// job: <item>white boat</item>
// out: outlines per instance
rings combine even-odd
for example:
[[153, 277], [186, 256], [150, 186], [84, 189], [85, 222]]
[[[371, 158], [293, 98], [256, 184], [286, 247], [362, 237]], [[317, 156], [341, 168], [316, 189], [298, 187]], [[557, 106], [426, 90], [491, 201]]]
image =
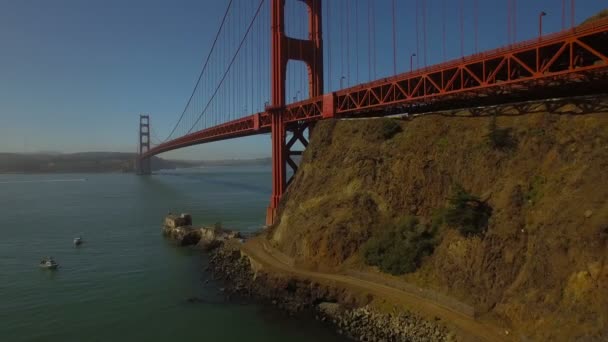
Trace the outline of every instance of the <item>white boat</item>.
[[46, 269], [50, 269], [53, 270], [58, 268], [59, 266], [57, 262], [51, 257], [46, 257], [42, 259], [39, 266], [42, 268]]
[[81, 245], [84, 242], [82, 238], [81, 237], [78, 237], [74, 238], [73, 242], [75, 246]]

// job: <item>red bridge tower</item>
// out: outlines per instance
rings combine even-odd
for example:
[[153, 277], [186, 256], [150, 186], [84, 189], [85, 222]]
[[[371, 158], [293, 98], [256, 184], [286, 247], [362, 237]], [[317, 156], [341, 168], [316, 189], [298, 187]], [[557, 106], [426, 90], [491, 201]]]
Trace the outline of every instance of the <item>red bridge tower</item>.
[[[322, 11], [321, 0], [298, 0], [305, 3], [308, 9], [309, 25], [309, 35], [308, 40], [297, 39], [285, 36], [285, 0], [271, 0], [271, 12], [272, 68], [271, 74], [272, 84], [272, 95], [271, 104], [266, 110], [271, 114], [272, 164], [272, 194], [267, 213], [266, 223], [269, 225], [275, 223], [280, 200], [287, 186], [286, 169], [288, 163], [295, 173], [297, 166], [290, 157], [302, 153], [290, 150], [294, 143], [299, 139], [305, 147], [307, 142], [303, 134], [304, 130], [309, 127], [307, 123], [302, 122], [287, 126], [283, 122], [286, 100], [286, 73], [288, 61], [293, 60], [301, 61], [307, 64], [309, 80], [309, 97], [315, 97], [323, 95], [323, 52], [322, 29]], [[292, 139], [286, 144], [286, 138], [288, 130], [294, 133]]]
[[149, 115], [140, 115], [139, 132], [139, 155], [137, 161], [137, 174], [142, 175], [149, 175], [151, 172], [151, 167], [150, 158], [141, 158], [142, 155], [150, 150], [150, 126]]

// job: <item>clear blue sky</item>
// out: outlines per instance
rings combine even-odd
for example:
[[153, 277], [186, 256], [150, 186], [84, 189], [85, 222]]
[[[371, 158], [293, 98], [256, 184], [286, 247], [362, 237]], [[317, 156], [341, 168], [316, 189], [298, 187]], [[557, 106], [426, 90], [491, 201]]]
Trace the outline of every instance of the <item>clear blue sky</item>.
[[[176, 0], [0, 0], [0, 152], [76, 151], [136, 151], [138, 113], [151, 113], [154, 133], [162, 139], [169, 132], [188, 99], [218, 26], [228, 0]], [[441, 33], [442, 3], [447, 3], [448, 58], [460, 56], [458, 0], [427, 0], [427, 27], [428, 65], [442, 60]], [[259, 136], [195, 147], [169, 153], [168, 157], [197, 159], [252, 158], [270, 155], [270, 136]], [[561, 29], [561, 0], [518, 0], [518, 40], [535, 37], [538, 29], [538, 14], [542, 9], [550, 13], [544, 20], [546, 33]], [[479, 51], [507, 43], [506, 0], [479, 0]], [[399, 71], [409, 70], [409, 54], [415, 50], [414, 0], [397, 0]], [[392, 72], [392, 48], [390, 44], [390, 0], [373, 0], [376, 10], [378, 77]], [[337, 33], [339, 20], [332, 20], [332, 40], [328, 43], [326, 26], [326, 55], [328, 44], [332, 44], [332, 88], [338, 87], [340, 77]], [[578, 0], [576, 11], [577, 23], [608, 5], [608, 0]], [[361, 79], [367, 78], [367, 50], [363, 50], [367, 43], [366, 20], [358, 36], [353, 34], [350, 45], [351, 52], [358, 37], [361, 45]], [[474, 52], [473, 19], [466, 19], [465, 54]], [[349, 0], [353, 4], [359, 2], [359, 15], [365, 19], [367, 0]], [[345, 0], [331, 0], [334, 18]], [[472, 18], [474, 0], [465, 0], [467, 17]], [[419, 63], [425, 59], [419, 49]]]

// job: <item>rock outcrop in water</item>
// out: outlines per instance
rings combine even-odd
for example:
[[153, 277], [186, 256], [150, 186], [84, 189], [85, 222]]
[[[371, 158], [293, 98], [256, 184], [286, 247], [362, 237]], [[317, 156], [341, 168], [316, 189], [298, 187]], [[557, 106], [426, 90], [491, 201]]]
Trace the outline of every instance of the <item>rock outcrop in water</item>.
[[192, 226], [192, 218], [190, 214], [183, 213], [179, 215], [170, 214], [165, 217], [162, 230], [164, 235], [175, 241], [182, 246], [195, 246], [204, 250], [208, 250], [216, 247], [224, 241], [230, 239], [241, 239], [240, 233], [233, 231], [224, 229], [220, 227], [196, 227]]

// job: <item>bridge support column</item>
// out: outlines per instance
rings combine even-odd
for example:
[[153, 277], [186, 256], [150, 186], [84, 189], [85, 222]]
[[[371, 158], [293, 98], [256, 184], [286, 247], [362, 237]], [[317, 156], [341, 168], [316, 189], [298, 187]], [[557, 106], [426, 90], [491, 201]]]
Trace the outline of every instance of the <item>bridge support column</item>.
[[274, 223], [281, 197], [284, 192], [286, 187], [285, 148], [285, 140], [286, 132], [283, 120], [283, 108], [269, 108], [271, 116], [272, 161], [272, 192], [270, 204], [267, 210], [266, 224], [270, 225]]
[[285, 160], [287, 164], [291, 167], [293, 173], [291, 177], [287, 181], [287, 186], [291, 183], [298, 169], [298, 164], [291, 157], [297, 156], [301, 157], [303, 154], [303, 150], [294, 150], [294, 145], [299, 141], [303, 148], [306, 148], [308, 144], [308, 140], [306, 139], [305, 134], [306, 128], [310, 132], [313, 127], [312, 123], [301, 122], [296, 124], [289, 127], [287, 131], [292, 133], [291, 137], [285, 146]]
[[[295, 170], [297, 166], [291, 158], [289, 150], [296, 141], [290, 142], [290, 146], [285, 142], [287, 126], [284, 120], [286, 72], [288, 60], [298, 60], [306, 63], [309, 77], [309, 96], [314, 97], [323, 95], [323, 52], [322, 29], [322, 9], [321, 0], [298, 0], [305, 3], [308, 8], [309, 30], [308, 40], [298, 39], [287, 37], [285, 33], [285, 0], [271, 0], [271, 18], [272, 64], [271, 68], [272, 90], [271, 106], [266, 110], [271, 113], [272, 121], [271, 127], [272, 133], [272, 153], [273, 167], [272, 171], [273, 183], [271, 200], [267, 211], [266, 224], [270, 225], [276, 223], [277, 212], [281, 198], [288, 184], [286, 178], [286, 165], [289, 164]], [[303, 129], [298, 128], [294, 133], [296, 140], [301, 140]], [[290, 128], [294, 127], [292, 122]]]
[[150, 124], [149, 115], [140, 115], [139, 130], [139, 154], [137, 160], [136, 171], [138, 175], [147, 175], [151, 174], [151, 163], [150, 158], [145, 158], [141, 157], [150, 149]]

